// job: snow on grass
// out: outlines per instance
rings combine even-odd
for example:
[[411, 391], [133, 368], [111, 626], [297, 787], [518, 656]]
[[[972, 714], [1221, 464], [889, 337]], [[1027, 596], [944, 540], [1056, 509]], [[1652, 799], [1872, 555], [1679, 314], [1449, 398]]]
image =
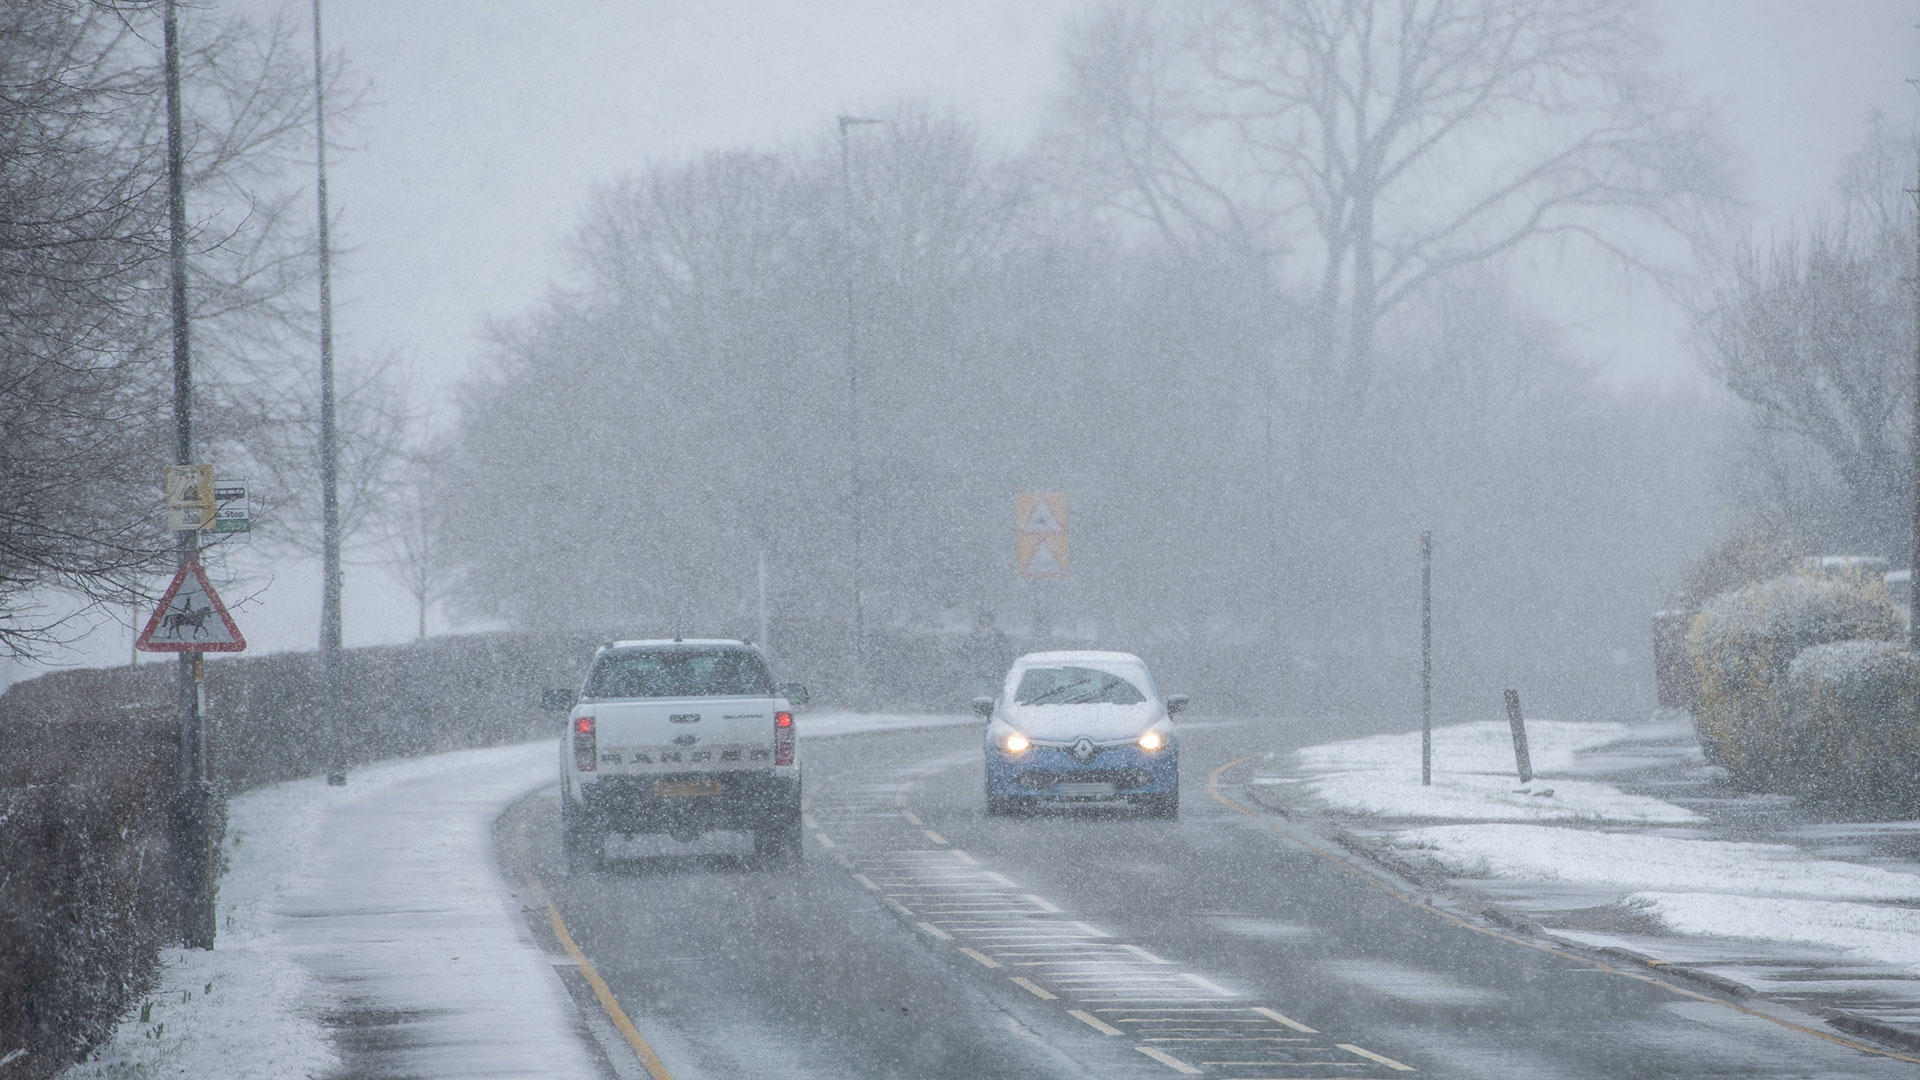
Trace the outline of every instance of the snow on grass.
[[1615, 743], [1634, 732], [1623, 724], [1534, 720], [1526, 724], [1535, 781], [1520, 791], [1509, 726], [1506, 722], [1482, 722], [1436, 728], [1433, 733], [1433, 784], [1425, 787], [1420, 782], [1420, 733], [1381, 735], [1307, 747], [1297, 753], [1303, 773], [1292, 793], [1325, 809], [1398, 818], [1497, 821], [1550, 821], [1680, 823], [1698, 820], [1693, 812], [1656, 799], [1628, 794], [1606, 784], [1555, 776], [1575, 770], [1577, 753]]
[[[1509, 726], [1495, 721], [1435, 729], [1433, 787], [1419, 784], [1419, 733], [1378, 736], [1305, 748], [1298, 753], [1299, 774], [1263, 782], [1319, 808], [1399, 819], [1461, 822], [1400, 830], [1387, 837], [1393, 847], [1424, 856], [1455, 876], [1574, 886], [1618, 894], [1615, 901], [1677, 933], [1832, 948], [1857, 961], [1884, 963], [1920, 971], [1920, 875], [1812, 856], [1791, 845], [1651, 835], [1647, 827], [1702, 820], [1684, 808], [1570, 776], [1594, 774], [1595, 757], [1582, 762], [1577, 755], [1657, 732], [1618, 724], [1530, 721], [1527, 726], [1536, 779], [1522, 792], [1515, 773]], [[1551, 788], [1551, 799], [1531, 793]]]
[[1833, 900], [1920, 901], [1920, 876], [1852, 863], [1814, 859], [1790, 845], [1695, 839], [1522, 824], [1471, 824], [1419, 828], [1396, 833], [1390, 843], [1403, 850], [1417, 850], [1459, 876], [1517, 878], [1609, 887], [1624, 892], [1643, 890], [1678, 893], [1712, 893]]
[[1701, 893], [1640, 892], [1626, 898], [1626, 902], [1678, 933], [1764, 940], [1832, 948], [1858, 960], [1889, 964], [1920, 973], [1920, 910], [1863, 903]]

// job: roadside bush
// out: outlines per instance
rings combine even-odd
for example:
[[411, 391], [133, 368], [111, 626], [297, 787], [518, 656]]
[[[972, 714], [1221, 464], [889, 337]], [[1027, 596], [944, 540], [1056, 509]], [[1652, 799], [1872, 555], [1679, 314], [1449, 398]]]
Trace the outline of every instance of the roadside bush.
[[1698, 685], [1697, 725], [1708, 757], [1726, 766], [1737, 784], [1756, 789], [1779, 790], [1789, 786], [1790, 758], [1787, 736], [1786, 682], [1790, 666], [1801, 651], [1812, 646], [1852, 640], [1892, 641], [1902, 637], [1903, 627], [1882, 580], [1870, 575], [1793, 573], [1725, 593], [1708, 601], [1694, 619], [1688, 639]]
[[1808, 647], [1793, 660], [1787, 675], [1786, 727], [1783, 739], [1784, 759], [1796, 790], [1835, 803], [1894, 810], [1908, 816], [1920, 807], [1920, 658], [1902, 644], [1883, 641], [1849, 641]]
[[0, 792], [0, 973], [0, 1035], [8, 1052], [24, 1048], [29, 1054], [12, 1076], [47, 1076], [78, 1059], [110, 1031], [128, 1001], [150, 988], [158, 949], [170, 938], [166, 913], [169, 884], [165, 840], [151, 824], [164, 819], [164, 801], [122, 784], [31, 785]]
[[[176, 665], [153, 662], [135, 667], [62, 671], [17, 684], [0, 696], [0, 1056], [23, 1047], [30, 1055], [10, 1066], [6, 1078], [51, 1076], [95, 1044], [153, 979], [160, 949], [180, 937], [169, 921], [168, 797], [177, 779]], [[491, 633], [346, 652], [347, 704], [339, 726], [349, 763], [524, 740], [559, 731], [557, 719], [538, 710], [541, 689], [577, 686], [595, 641], [570, 637]], [[206, 666], [210, 765], [218, 787], [231, 792], [317, 773], [325, 766], [322, 670], [316, 654], [210, 659]]]

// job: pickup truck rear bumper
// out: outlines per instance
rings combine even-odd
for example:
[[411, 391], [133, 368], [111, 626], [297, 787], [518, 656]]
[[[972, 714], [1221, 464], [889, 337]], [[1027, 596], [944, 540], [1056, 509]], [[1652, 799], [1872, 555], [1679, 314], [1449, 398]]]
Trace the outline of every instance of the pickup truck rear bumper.
[[[777, 824], [797, 821], [800, 815], [800, 778], [793, 774], [743, 772], [665, 774], [640, 776], [604, 776], [582, 788], [584, 820], [597, 832], [651, 833], [685, 829], [759, 830]], [[694, 789], [711, 782], [721, 785], [718, 794], [655, 794], [683, 785]]]

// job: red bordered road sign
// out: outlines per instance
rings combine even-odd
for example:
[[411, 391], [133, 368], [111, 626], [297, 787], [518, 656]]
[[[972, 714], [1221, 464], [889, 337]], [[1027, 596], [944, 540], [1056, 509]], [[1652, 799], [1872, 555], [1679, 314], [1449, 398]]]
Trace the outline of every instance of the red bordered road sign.
[[1064, 578], [1067, 573], [1068, 537], [1067, 528], [1067, 496], [1062, 493], [1040, 492], [1021, 492], [1016, 498], [1016, 556], [1018, 573], [1021, 578]]
[[199, 561], [190, 559], [183, 563], [135, 645], [137, 650], [153, 652], [239, 652], [246, 648], [245, 640], [209, 582]]

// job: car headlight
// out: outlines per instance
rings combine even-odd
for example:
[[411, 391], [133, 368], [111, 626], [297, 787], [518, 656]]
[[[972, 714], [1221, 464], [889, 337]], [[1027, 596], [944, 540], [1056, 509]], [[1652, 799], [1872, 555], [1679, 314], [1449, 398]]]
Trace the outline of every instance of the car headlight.
[[1164, 743], [1160, 733], [1150, 729], [1142, 735], [1138, 741], [1139, 745], [1142, 749], [1151, 751], [1159, 749]]
[[1150, 752], [1156, 752], [1169, 745], [1171, 741], [1171, 729], [1163, 722], [1156, 724], [1141, 735], [1136, 744], [1143, 750]]
[[1028, 739], [1018, 732], [1010, 732], [1004, 740], [1003, 747], [1008, 753], [1015, 754], [1023, 753], [1031, 745]]

